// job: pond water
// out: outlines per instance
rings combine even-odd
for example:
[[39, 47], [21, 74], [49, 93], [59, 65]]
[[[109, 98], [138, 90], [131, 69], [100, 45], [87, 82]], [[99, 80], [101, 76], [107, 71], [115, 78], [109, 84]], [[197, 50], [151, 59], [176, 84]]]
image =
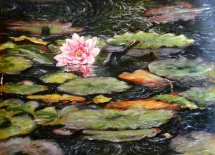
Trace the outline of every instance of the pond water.
[[[33, 140], [46, 140], [51, 142], [55, 142], [65, 155], [83, 155], [87, 154], [96, 155], [135, 155], [139, 154], [144, 155], [170, 155], [179, 153], [184, 154], [196, 154], [203, 150], [206, 151], [204, 155], [215, 155], [215, 150], [211, 149], [210, 145], [214, 144], [215, 139], [210, 143], [206, 140], [207, 146], [203, 148], [199, 147], [195, 150], [201, 150], [190, 152], [183, 149], [179, 150], [172, 144], [174, 138], [196, 132], [203, 133], [211, 133], [211, 137], [215, 135], [215, 90], [214, 86], [215, 52], [215, 33], [214, 29], [215, 25], [215, 1], [209, 0], [188, 0], [181, 3], [177, 0], [61, 0], [9, 0], [0, 2], [0, 43], [1, 60], [9, 55], [17, 55], [17, 50], [23, 51], [18, 54], [32, 61], [33, 65], [18, 73], [14, 74], [9, 73], [0, 68], [1, 78], [1, 85], [0, 90], [1, 94], [0, 113], [0, 134], [14, 130], [8, 129], [13, 123], [13, 118], [18, 116], [32, 118], [37, 124], [33, 129], [26, 133], [22, 134], [15, 134], [1, 138], [0, 147], [6, 149], [4, 144], [16, 137], [29, 137]], [[160, 129], [159, 133], [155, 136], [150, 136], [132, 141], [110, 142], [112, 140], [90, 140], [84, 137], [83, 130], [85, 125], [76, 126], [75, 133], [68, 135], [62, 135], [63, 131], [53, 132], [57, 129], [64, 127], [69, 127], [74, 130], [71, 124], [61, 123], [54, 125], [47, 125], [37, 123], [39, 119], [47, 123], [46, 119], [51, 116], [52, 112], [43, 113], [41, 118], [34, 113], [25, 110], [17, 113], [10, 109], [12, 116], [5, 112], [7, 105], [3, 101], [16, 98], [25, 102], [32, 101], [28, 95], [67, 94], [85, 97], [87, 101], [81, 101], [73, 105], [81, 111], [88, 109], [98, 111], [104, 108], [111, 103], [92, 104], [93, 97], [103, 94], [105, 97], [111, 98], [111, 102], [144, 99], [151, 99], [155, 96], [161, 94], [173, 94], [182, 97], [188, 102], [196, 104], [198, 108], [190, 108], [189, 105], [181, 106], [178, 110], [173, 109], [174, 113], [174, 117], [165, 121], [159, 125], [152, 126], [149, 128], [155, 127]], [[167, 51], [159, 52], [163, 48], [167, 48], [164, 40], [156, 51], [154, 47], [149, 51], [142, 52], [141, 56], [128, 51], [127, 55], [123, 55], [120, 62], [114, 61], [107, 65], [102, 64], [111, 49], [117, 56], [117, 49], [123, 50], [125, 47], [109, 45], [104, 47], [99, 45], [103, 49], [100, 53], [93, 67], [95, 77], [113, 77], [121, 81], [125, 81], [125, 86], [117, 86], [122, 87], [133, 86], [119, 91], [114, 91], [115, 83], [108, 83], [112, 86], [105, 88], [104, 83], [98, 88], [101, 92], [92, 93], [95, 89], [89, 85], [79, 89], [87, 89], [85, 90], [77, 90], [63, 91], [59, 91], [59, 84], [44, 82], [41, 77], [48, 74], [63, 70], [63, 67], [56, 67], [56, 62], [51, 58], [56, 55], [55, 51], [64, 40], [72, 37], [72, 33], [64, 33], [60, 30], [64, 28], [64, 24], [60, 23], [60, 28], [56, 30], [58, 33], [52, 36], [52, 29], [47, 24], [59, 23], [59, 21], [72, 23], [72, 27], [76, 28], [74, 32], [82, 28], [78, 35], [90, 37], [95, 36], [99, 38], [99, 42], [106, 41], [111, 44], [108, 40], [116, 35], [120, 35], [129, 32], [133, 34], [142, 31], [149, 33], [153, 32], [160, 34], [172, 33], [176, 35], [183, 35], [195, 41], [191, 44], [182, 47], [176, 43]], [[132, 72], [143, 69], [163, 78], [158, 82], [153, 80], [143, 84], [136, 84], [131, 80], [118, 77], [124, 72]], [[37, 84], [46, 86], [45, 91], [27, 94], [21, 93], [16, 93], [21, 90], [12, 87], [10, 91], [2, 87], [9, 83], [15, 83], [31, 85]], [[71, 105], [71, 102], [64, 104], [62, 100], [53, 104], [47, 104], [43, 101], [34, 99], [40, 104], [35, 110], [38, 111], [47, 107], [54, 107], [59, 111], [65, 107]], [[50, 42], [46, 45], [39, 45], [26, 40], [19, 42], [10, 37], [18, 37], [22, 35], [32, 37], [36, 37], [45, 41]], [[20, 29], [8, 29], [8, 27], [18, 27], [22, 24], [26, 28], [35, 26], [47, 23], [39, 28], [39, 34], [26, 32]], [[147, 16], [146, 12], [153, 8], [161, 8], [165, 8], [158, 15], [154, 14]], [[114, 118], [114, 114], [109, 118], [105, 118], [108, 124], [112, 121], [124, 119], [123, 114]], [[191, 140], [189, 143], [184, 138], [181, 142], [191, 146], [195, 146], [195, 142]], [[15, 43], [10, 47], [4, 48], [2, 45], [9, 41]], [[187, 89], [192, 91], [193, 87], [203, 87], [195, 91], [191, 94], [187, 93]], [[136, 124], [137, 128], [128, 126], [124, 129], [143, 129]], [[177, 103], [176, 99], [172, 101], [168, 98], [162, 101]], [[102, 116], [98, 114], [94, 113], [90, 115], [96, 115], [94, 121]], [[24, 23], [13, 25], [12, 22], [25, 21]], [[112, 129], [109, 125], [110, 131], [121, 130], [117, 127]], [[84, 76], [79, 72], [70, 72], [80, 76]], [[156, 44], [156, 39], [151, 39], [152, 45]], [[39, 55], [29, 54], [29, 50], [35, 52]], [[87, 117], [80, 118], [88, 120], [87, 113], [82, 113]], [[16, 154], [21, 154], [21, 150], [15, 150]], [[150, 85], [149, 82], [155, 82], [155, 87]], [[101, 89], [107, 89], [105, 93], [102, 93]], [[154, 19], [151, 16], [161, 16]], [[5, 67], [0, 61], [0, 67]], [[93, 129], [93, 127], [86, 127], [86, 129]], [[207, 92], [208, 87], [213, 89]], [[97, 80], [92, 78], [92, 83]], [[74, 122], [80, 123], [81, 119]], [[74, 118], [79, 119], [75, 114]], [[136, 79], [141, 78], [137, 75]], [[140, 118], [136, 117], [133, 121]], [[39, 24], [34, 21], [40, 21]], [[139, 50], [148, 50], [145, 48]], [[32, 23], [29, 27], [28, 23]], [[65, 87], [73, 87], [69, 85]], [[94, 127], [98, 130], [102, 129]], [[133, 41], [138, 39], [128, 40]]]

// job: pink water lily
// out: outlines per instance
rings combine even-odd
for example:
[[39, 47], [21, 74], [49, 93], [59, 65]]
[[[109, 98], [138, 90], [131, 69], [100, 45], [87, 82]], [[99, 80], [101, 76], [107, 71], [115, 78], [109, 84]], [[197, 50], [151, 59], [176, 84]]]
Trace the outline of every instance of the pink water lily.
[[100, 50], [100, 49], [95, 47], [97, 40], [96, 36], [91, 39], [84, 40], [84, 37], [80, 37], [77, 33], [73, 34], [72, 39], [66, 39], [66, 43], [63, 44], [60, 48], [60, 49], [62, 53], [58, 55], [55, 56], [54, 59], [57, 60], [57, 66], [62, 66], [79, 65], [92, 65], [95, 61], [95, 57], [99, 54]]

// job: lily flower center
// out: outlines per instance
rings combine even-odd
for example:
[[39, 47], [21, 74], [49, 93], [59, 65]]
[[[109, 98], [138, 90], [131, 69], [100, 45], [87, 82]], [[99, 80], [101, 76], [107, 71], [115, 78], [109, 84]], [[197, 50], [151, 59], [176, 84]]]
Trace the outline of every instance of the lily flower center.
[[75, 56], [78, 57], [82, 57], [83, 53], [83, 51], [79, 49], [79, 50], [76, 51]]

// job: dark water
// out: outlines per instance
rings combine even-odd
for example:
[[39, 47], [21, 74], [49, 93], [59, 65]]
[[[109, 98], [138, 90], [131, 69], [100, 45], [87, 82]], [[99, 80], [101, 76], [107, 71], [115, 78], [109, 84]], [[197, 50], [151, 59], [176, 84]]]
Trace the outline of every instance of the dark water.
[[[206, 60], [210, 60], [215, 61], [215, 5], [215, 1], [211, 0], [188, 0], [196, 7], [208, 6], [212, 9], [204, 12], [194, 20], [188, 21], [179, 21], [167, 24], [154, 24], [147, 21], [143, 14], [146, 9], [161, 4], [174, 4], [174, 0], [152, 0], [154, 1], [145, 0], [65, 0], [53, 2], [31, 2], [19, 0], [0, 0], [0, 18], [2, 39], [5, 40], [8, 35], [12, 35], [11, 32], [7, 32], [4, 28], [3, 22], [9, 20], [54, 20], [58, 19], [72, 22], [73, 26], [84, 27], [86, 30], [81, 34], [86, 35], [95, 35], [104, 38], [111, 37], [116, 34], [120, 34], [128, 31], [133, 32], [141, 31], [151, 32], [183, 34], [195, 40], [195, 44], [191, 47], [186, 48], [182, 53], [169, 56], [163, 56], [162, 59], [170, 57], [177, 57], [184, 56], [190, 58], [201, 57]], [[49, 139], [57, 142], [64, 150], [65, 154], [72, 155], [111, 155], [170, 155], [175, 153], [169, 147], [169, 140], [159, 134], [157, 137], [133, 142], [118, 143], [114, 143], [103, 141], [95, 141], [83, 140], [81, 133], [77, 133], [69, 137], [64, 137], [56, 135], [50, 132], [52, 128], [39, 127], [29, 136], [35, 139]], [[171, 122], [161, 127], [161, 131], [168, 132], [174, 136], [180, 133], [186, 133], [192, 131], [198, 131], [202, 130], [215, 133], [215, 107], [212, 106], [204, 110], [181, 111]], [[23, 72], [23, 74], [16, 75], [15, 79], [13, 75], [4, 75], [4, 82], [19, 82], [20, 80], [27, 79], [34, 81], [39, 84], [42, 82], [36, 77], [58, 70], [56, 67], [51, 66], [36, 66]], [[98, 68], [98, 74], [101, 76], [116, 76], [124, 71], [132, 71], [141, 68], [147, 68], [147, 64], [156, 58], [149, 56], [144, 62], [137, 59], [128, 60], [125, 64], [117, 68]], [[113, 100], [124, 99], [147, 98], [159, 93], [168, 93], [171, 89], [161, 90], [149, 90], [146, 88], [137, 86], [127, 92], [109, 95]], [[175, 91], [181, 91], [188, 88], [176, 84]], [[16, 97], [26, 100], [23, 96], [6, 95], [2, 98]], [[55, 86], [50, 86], [48, 93], [55, 93]], [[94, 106], [88, 106], [88, 108], [98, 108]], [[14, 35], [20, 35], [18, 32]]]

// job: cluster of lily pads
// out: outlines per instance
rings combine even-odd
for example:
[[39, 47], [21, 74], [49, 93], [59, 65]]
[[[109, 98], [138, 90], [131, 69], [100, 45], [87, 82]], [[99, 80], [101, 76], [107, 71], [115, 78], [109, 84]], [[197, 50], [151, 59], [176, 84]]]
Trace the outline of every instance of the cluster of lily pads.
[[[215, 70], [215, 64], [207, 62], [199, 58], [192, 60], [182, 57], [177, 59], [159, 59], [153, 62], [148, 65], [149, 70], [140, 69], [133, 72], [125, 72], [120, 74], [118, 78], [110, 77], [92, 77], [84, 78], [72, 73], [61, 71], [45, 74], [38, 78], [45, 84], [43, 86], [32, 82], [6, 83], [0, 86], [0, 93], [7, 94], [18, 94], [23, 96], [27, 101], [25, 102], [19, 99], [8, 99], [0, 101], [0, 139], [3, 140], [13, 136], [29, 134], [38, 126], [48, 126], [63, 125], [64, 127], [54, 130], [53, 133], [64, 135], [71, 135], [75, 131], [83, 130], [83, 138], [91, 140], [105, 140], [113, 142], [120, 142], [138, 140], [147, 137], [153, 137], [161, 133], [160, 126], [166, 124], [176, 115], [178, 110], [184, 108], [192, 110], [198, 108], [203, 109], [210, 105], [215, 103], [215, 87], [211, 86], [199, 87], [203, 84], [213, 83], [213, 74]], [[2, 53], [0, 60], [0, 74], [17, 74], [31, 67], [34, 63], [54, 65], [53, 55], [58, 53], [53, 51], [44, 41], [39, 39], [26, 37], [12, 39], [16, 41], [24, 39], [30, 40], [33, 44], [18, 45], [13, 42], [7, 42], [0, 45], [0, 49]], [[110, 45], [112, 49], [123, 48], [135, 40], [140, 42], [129, 51], [129, 56], [136, 56], [135, 52], [139, 53], [142, 57], [147, 48], [152, 52], [170, 48], [180, 49], [189, 46], [193, 44], [193, 40], [182, 35], [178, 36], [171, 34], [163, 34], [138, 32], [136, 33], [126, 33], [115, 37], [106, 41], [105, 49]], [[136, 85], [146, 87], [153, 89], [159, 88], [164, 89], [169, 87], [174, 91], [174, 85], [172, 81], [186, 82], [191, 83], [195, 86], [184, 92], [158, 95], [145, 99], [111, 101], [111, 98], [104, 96], [106, 94], [121, 93], [130, 89]], [[88, 104], [101, 104], [105, 103], [104, 108], [94, 109], [86, 109], [82, 110], [72, 105], [77, 103]], [[55, 95], [46, 93], [48, 86], [53, 84], [57, 86]], [[17, 148], [31, 140], [26, 139], [13, 140]], [[57, 145], [44, 142], [46, 145], [40, 147], [51, 146], [56, 149], [62, 154]], [[0, 144], [0, 153], [8, 145], [6, 141]], [[60, 109], [56, 108], [55, 104], [61, 104], [65, 107]], [[172, 145], [174, 149], [174, 146], [181, 145], [174, 141]], [[178, 149], [180, 153], [188, 150]], [[199, 136], [191, 135], [198, 140]], [[44, 109], [41, 105], [47, 105]], [[58, 45], [53, 45], [58, 49]], [[40, 142], [30, 142], [34, 144]], [[20, 151], [27, 152], [25, 149]]]

